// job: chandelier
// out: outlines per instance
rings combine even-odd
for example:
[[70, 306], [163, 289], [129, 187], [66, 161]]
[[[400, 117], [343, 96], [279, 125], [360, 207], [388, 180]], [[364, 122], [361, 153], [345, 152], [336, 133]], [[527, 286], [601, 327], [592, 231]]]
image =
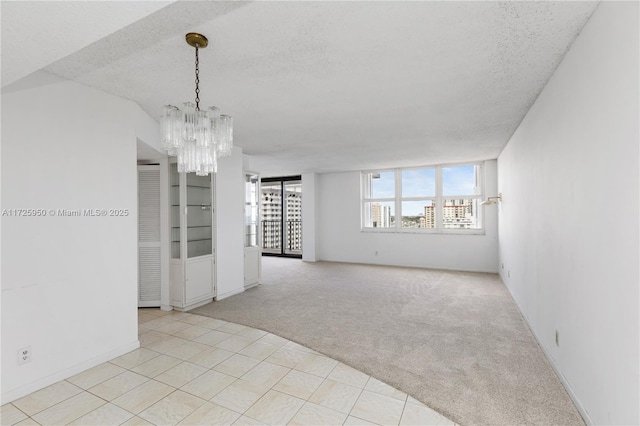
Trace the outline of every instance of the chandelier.
[[195, 103], [189, 102], [183, 103], [182, 109], [171, 105], [164, 106], [161, 119], [162, 145], [169, 155], [177, 157], [177, 167], [179, 173], [195, 173], [200, 176], [205, 176], [217, 172], [217, 158], [231, 155], [233, 146], [233, 130], [232, 117], [227, 115], [221, 115], [219, 108], [214, 106], [202, 111], [199, 105], [199, 49], [207, 47], [208, 41], [206, 37], [197, 33], [187, 33], [186, 42], [195, 49]]

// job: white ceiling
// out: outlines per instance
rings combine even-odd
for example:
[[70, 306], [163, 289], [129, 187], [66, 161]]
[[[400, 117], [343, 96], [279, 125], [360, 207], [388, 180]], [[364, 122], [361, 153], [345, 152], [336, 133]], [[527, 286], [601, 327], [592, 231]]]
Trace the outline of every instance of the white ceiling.
[[[213, 1], [143, 2], [2, 2], [2, 86], [38, 69], [135, 101], [154, 118], [159, 118], [162, 106], [194, 100], [194, 50], [184, 42], [184, 33], [196, 31], [209, 37], [209, 47], [200, 52], [201, 106], [215, 105], [234, 117], [234, 142], [254, 157], [254, 168], [268, 175], [350, 170], [470, 161], [496, 158], [595, 8], [597, 2], [221, 2]], [[35, 32], [28, 48], [19, 45], [23, 38], [8, 32], [19, 30], [26, 20]]]

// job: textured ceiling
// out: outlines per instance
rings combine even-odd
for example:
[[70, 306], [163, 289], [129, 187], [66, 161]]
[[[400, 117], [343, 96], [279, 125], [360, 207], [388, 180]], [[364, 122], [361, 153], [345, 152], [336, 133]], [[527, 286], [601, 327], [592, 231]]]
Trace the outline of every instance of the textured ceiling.
[[[194, 50], [184, 42], [184, 34], [193, 31], [204, 33], [211, 43], [200, 54], [201, 105], [215, 105], [234, 117], [234, 142], [254, 157], [253, 167], [265, 175], [334, 171], [457, 162], [496, 158], [597, 5], [593, 2], [207, 2], [181, 1], [172, 3], [44, 67], [49, 72], [137, 102], [154, 118], [159, 118], [162, 105], [194, 100]], [[64, 18], [55, 14], [46, 25], [64, 26]], [[5, 50], [3, 5], [3, 57]]]

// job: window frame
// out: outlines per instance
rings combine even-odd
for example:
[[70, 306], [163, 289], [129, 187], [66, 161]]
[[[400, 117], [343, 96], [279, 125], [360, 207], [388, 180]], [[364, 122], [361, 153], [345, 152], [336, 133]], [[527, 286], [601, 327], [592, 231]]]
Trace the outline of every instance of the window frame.
[[[361, 232], [388, 233], [451, 234], [476, 235], [482, 235], [486, 234], [484, 219], [484, 212], [479, 203], [477, 209], [479, 228], [473, 229], [444, 228], [443, 214], [444, 200], [459, 199], [474, 199], [480, 202], [484, 201], [485, 188], [484, 162], [458, 163], [397, 168], [362, 170], [360, 176], [361, 183], [360, 188]], [[443, 195], [443, 170], [448, 167], [473, 166], [478, 168], [477, 181], [478, 194], [459, 194], [447, 196]], [[403, 228], [402, 223], [402, 203], [406, 201], [431, 201], [436, 204], [435, 223], [435, 228]], [[435, 196], [420, 196], [402, 197], [402, 172], [410, 170], [420, 170], [423, 169], [435, 169]], [[364, 197], [371, 192], [369, 175], [373, 173], [384, 173], [386, 172], [394, 172], [395, 193], [393, 198], [384, 198]], [[371, 222], [371, 209], [366, 208], [367, 204], [375, 202], [393, 203], [395, 212], [394, 217], [395, 223], [391, 226], [383, 228], [364, 225]]]

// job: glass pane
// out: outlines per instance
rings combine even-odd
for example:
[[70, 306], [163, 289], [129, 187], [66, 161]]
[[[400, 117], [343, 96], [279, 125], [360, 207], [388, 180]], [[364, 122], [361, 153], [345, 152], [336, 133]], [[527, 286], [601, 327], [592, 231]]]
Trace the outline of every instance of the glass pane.
[[258, 245], [257, 233], [258, 231], [258, 206], [257, 193], [259, 185], [259, 181], [257, 175], [246, 175], [245, 178], [245, 247], [252, 247]]
[[286, 212], [285, 233], [286, 239], [285, 254], [302, 254], [302, 185], [301, 181], [286, 181], [285, 186], [286, 199], [285, 208]]
[[364, 207], [365, 209], [365, 220], [364, 227], [377, 228], [388, 228], [395, 227], [395, 202], [367, 202]]
[[395, 171], [389, 171], [387, 172], [373, 172], [365, 174], [365, 198], [395, 198]]
[[177, 164], [170, 164], [170, 204], [171, 240], [171, 257], [175, 259], [179, 259], [181, 255], [180, 252], [180, 208], [179, 175], [177, 171]]
[[443, 220], [443, 227], [446, 229], [481, 229], [479, 204], [481, 200], [477, 199], [445, 199], [442, 210]]
[[189, 173], [186, 175], [187, 229], [187, 257], [189, 258], [212, 254], [212, 203], [211, 180], [211, 176], [198, 176], [193, 173]]
[[443, 196], [458, 195], [480, 195], [479, 167], [475, 165], [464, 165], [462, 166], [455, 166], [445, 167], [442, 169], [443, 189]]
[[402, 228], [419, 228], [430, 229], [435, 228], [435, 205], [434, 201], [428, 200], [424, 200], [420, 201], [402, 201]]
[[281, 231], [282, 211], [281, 182], [274, 182], [272, 183], [262, 183], [261, 188], [261, 204], [260, 208], [261, 218], [260, 224], [262, 229], [262, 244], [264, 252], [276, 253], [280, 253], [281, 249], [282, 235]]
[[418, 169], [402, 170], [402, 197], [435, 197], [436, 193], [436, 174], [434, 168], [427, 168], [423, 169]]

